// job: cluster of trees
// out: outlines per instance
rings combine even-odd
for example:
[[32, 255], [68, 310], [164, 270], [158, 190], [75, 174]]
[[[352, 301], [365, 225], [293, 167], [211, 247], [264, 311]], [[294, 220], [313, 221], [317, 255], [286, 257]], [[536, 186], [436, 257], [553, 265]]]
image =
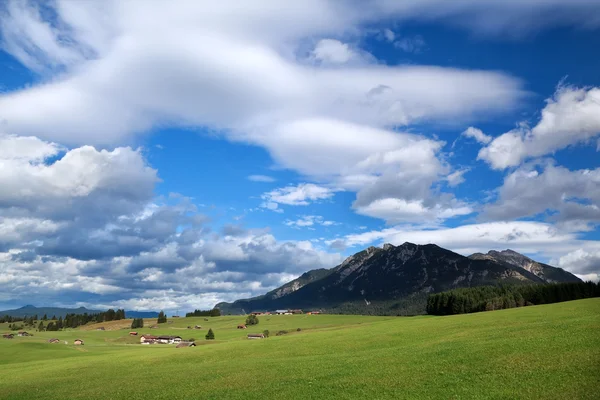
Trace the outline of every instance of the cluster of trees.
[[214, 317], [219, 316], [221, 315], [221, 311], [217, 308], [213, 308], [212, 310], [201, 310], [197, 309], [192, 312], [186, 313], [186, 317], [192, 317], [207, 316]]
[[143, 318], [134, 318], [132, 322], [131, 329], [143, 328], [144, 327], [144, 323]]
[[94, 314], [67, 314], [64, 319], [63, 323], [64, 327], [73, 328], [92, 322], [103, 322], [120, 320], [125, 319], [125, 310], [121, 309], [113, 310], [115, 309], [110, 309], [105, 312], [98, 313]]
[[162, 323], [166, 323], [167, 321], [167, 317], [165, 313], [161, 310], [158, 316], [157, 323], [161, 324]]
[[427, 313], [433, 315], [447, 315], [488, 311], [533, 305], [554, 303], [593, 297], [600, 297], [600, 284], [589, 282], [580, 282], [578, 283], [566, 283], [522, 285], [485, 286], [457, 289], [430, 295], [427, 302]]
[[258, 316], [251, 314], [246, 318], [246, 325], [257, 325], [259, 322]]
[[8, 328], [13, 331], [22, 330], [24, 328], [23, 325], [18, 325], [15, 323], [11, 323], [13, 324], [9, 324]]
[[[9, 322], [7, 323], [19, 322], [24, 320], [24, 318], [20, 317], [14, 317], [7, 315], [0, 317], [0, 323], [4, 323]], [[36, 318], [37, 320], [37, 317]]]
[[206, 335], [205, 334], [205, 339], [208, 340], [214, 340], [215, 338], [214, 331], [213, 333], [212, 329], [209, 329]]

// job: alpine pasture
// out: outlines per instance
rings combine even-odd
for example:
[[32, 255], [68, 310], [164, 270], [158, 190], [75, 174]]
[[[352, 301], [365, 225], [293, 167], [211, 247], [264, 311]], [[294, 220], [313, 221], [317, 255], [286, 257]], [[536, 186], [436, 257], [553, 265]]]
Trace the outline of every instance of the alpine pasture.
[[[259, 316], [260, 324], [241, 330], [236, 327], [246, 319], [242, 316], [171, 318], [156, 329], [149, 329], [157, 320], [145, 320], [145, 328], [137, 329], [138, 333], [178, 335], [185, 339], [195, 338], [198, 347], [176, 349], [174, 345], [139, 345], [139, 336], [129, 336], [131, 320], [91, 325], [61, 332], [33, 332], [34, 336], [0, 340], [0, 399], [129, 399], [350, 399], [361, 398], [384, 399], [447, 399], [451, 398], [496, 399], [597, 399], [600, 380], [600, 299], [596, 298], [547, 305], [442, 317], [374, 317], [350, 315], [301, 315]], [[271, 337], [260, 340], [247, 340], [245, 335], [269, 330]], [[203, 338], [210, 327], [217, 339], [209, 342]], [[84, 346], [73, 346], [73, 339], [84, 339]], [[49, 338], [60, 338], [59, 344], [46, 343]], [[0, 331], [8, 333], [7, 324], [2, 324]], [[276, 332], [284, 330], [289, 333], [276, 337]], [[201, 325], [199, 330], [186, 328]], [[95, 330], [102, 325], [106, 330]]]

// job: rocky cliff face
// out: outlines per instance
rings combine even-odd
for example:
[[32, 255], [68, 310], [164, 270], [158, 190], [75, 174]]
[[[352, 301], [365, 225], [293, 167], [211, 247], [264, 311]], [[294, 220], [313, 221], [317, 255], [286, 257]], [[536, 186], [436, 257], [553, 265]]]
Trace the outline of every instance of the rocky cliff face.
[[508, 249], [499, 252], [499, 251], [490, 250], [487, 254], [476, 253], [468, 257], [474, 259], [483, 259], [492, 260], [501, 263], [506, 263], [523, 269], [531, 273], [549, 283], [560, 282], [579, 282], [580, 279], [568, 272], [560, 268], [553, 267], [549, 265], [537, 262], [513, 250]]
[[490, 252], [486, 254], [479, 253], [466, 257], [432, 244], [418, 245], [407, 242], [399, 246], [385, 244], [382, 248], [370, 247], [349, 257], [340, 265], [330, 270], [320, 270], [310, 271], [293, 281], [263, 296], [229, 303], [221, 303], [216, 305], [225, 312], [249, 312], [253, 310], [268, 310], [284, 308], [309, 308], [332, 309], [354, 305], [386, 304], [384, 308], [399, 308], [410, 298], [413, 303], [423, 301], [428, 293], [444, 291], [455, 288], [504, 283], [520, 284], [579, 280], [566, 271], [538, 263], [515, 252]]

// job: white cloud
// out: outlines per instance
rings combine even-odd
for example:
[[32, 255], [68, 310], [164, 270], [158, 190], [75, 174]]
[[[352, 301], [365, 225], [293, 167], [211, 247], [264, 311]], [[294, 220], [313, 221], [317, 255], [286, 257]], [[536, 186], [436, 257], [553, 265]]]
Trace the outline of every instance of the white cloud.
[[587, 249], [578, 249], [571, 252], [554, 260], [552, 260], [556, 266], [571, 271], [577, 271], [580, 278], [589, 280], [598, 281], [600, 277], [600, 247], [596, 242], [596, 246], [591, 246]]
[[[379, 17], [388, 17], [387, 5], [379, 4], [359, 12], [343, 3], [311, 1], [283, 10], [277, 5], [251, 1], [241, 11], [235, 3], [206, 7], [200, 2], [186, 2], [174, 8], [167, 2], [60, 2], [56, 3], [58, 31], [48, 30], [47, 23], [11, 9], [4, 17], [31, 27], [25, 30], [6, 23], [3, 47], [17, 57], [23, 49], [30, 59], [21, 58], [27, 65], [52, 63], [62, 73], [35, 86], [0, 95], [0, 111], [4, 126], [11, 134], [32, 135], [71, 145], [87, 144], [112, 145], [127, 142], [137, 133], [167, 125], [208, 128], [231, 140], [263, 146], [281, 167], [292, 169], [324, 185], [356, 191], [365, 189], [369, 195], [359, 194], [358, 208], [366, 197], [378, 198], [378, 180], [399, 180], [409, 174], [414, 185], [422, 168], [422, 200], [432, 202], [428, 188], [437, 180], [442, 180], [451, 172], [439, 167], [438, 153], [442, 142], [397, 132], [395, 128], [417, 122], [453, 119], [458, 122], [516, 107], [524, 93], [521, 81], [503, 73], [427, 66], [381, 66], [357, 45], [342, 42], [340, 38], [358, 43], [363, 28]], [[406, 158], [411, 151], [427, 157], [417, 169], [414, 162], [409, 172], [398, 171], [410, 163], [394, 161], [394, 157]], [[277, 201], [265, 201], [264, 207], [281, 211]], [[307, 43], [317, 44], [307, 51]], [[403, 10], [394, 10], [401, 17]]]
[[[164, 309], [190, 307], [189, 301], [199, 301], [206, 308], [219, 301], [261, 294], [281, 284], [282, 279], [295, 277], [309, 269], [321, 267], [333, 267], [341, 262], [341, 255], [321, 250], [304, 241], [279, 241], [265, 230], [228, 229], [221, 235], [203, 229], [206, 219], [187, 198], [175, 194], [165, 198], [154, 198], [154, 187], [158, 180], [156, 171], [149, 167], [140, 152], [127, 148], [117, 148], [112, 151], [100, 151], [88, 146], [68, 150], [57, 160], [49, 162], [48, 157], [54, 157], [59, 146], [36, 139], [10, 136], [1, 138], [14, 153], [2, 154], [0, 161], [0, 186], [9, 189], [0, 191], [0, 278], [3, 288], [0, 301], [24, 301], [32, 297], [45, 304], [57, 304], [57, 294], [98, 306], [105, 305]], [[318, 187], [308, 184], [300, 187], [305, 199], [315, 199], [324, 196]], [[307, 201], [287, 191], [278, 200], [293, 203]], [[330, 222], [314, 215], [314, 222], [326, 226]]]
[[399, 49], [405, 52], [410, 53], [421, 53], [425, 49], [426, 45], [424, 38], [420, 35], [415, 35], [413, 36], [405, 37], [401, 37], [394, 42], [394, 46]]
[[531, 129], [523, 125], [494, 139], [490, 144], [479, 152], [478, 158], [488, 162], [494, 169], [502, 169], [516, 166], [528, 158], [541, 156], [552, 153], [568, 146], [586, 142], [600, 134], [600, 88], [577, 88], [564, 86], [558, 88], [553, 98], [547, 100], [547, 104], [543, 110], [540, 121]]
[[295, 220], [287, 220], [283, 222], [287, 226], [297, 228], [311, 227], [315, 225], [326, 226], [324, 227], [331, 226], [338, 224], [334, 221], [326, 220], [321, 216], [315, 215], [302, 215], [299, 219]]
[[475, 212], [469, 205], [458, 202], [446, 206], [438, 204], [427, 206], [420, 200], [411, 201], [395, 198], [383, 198], [375, 200], [367, 205], [356, 207], [356, 212], [360, 214], [383, 219], [391, 224], [403, 222], [423, 223], [440, 222], [446, 219], [458, 216], [467, 215]]
[[336, 190], [326, 187], [310, 183], [302, 183], [295, 186], [289, 186], [281, 188], [265, 193], [261, 196], [266, 204], [282, 204], [294, 206], [305, 206], [313, 202], [329, 199], [334, 196]]
[[331, 65], [353, 63], [366, 63], [374, 58], [367, 52], [352, 48], [349, 44], [333, 39], [321, 39], [316, 45], [311, 54], [311, 60], [326, 65]]
[[249, 177], [248, 175], [248, 180], [255, 182], [264, 182], [266, 183], [275, 182], [275, 178], [274, 178], [270, 176], [262, 175], [250, 175]]
[[462, 136], [475, 139], [478, 143], [483, 144], [488, 144], [492, 141], [492, 137], [487, 135], [483, 133], [480, 129], [472, 127], [468, 127], [461, 135]]
[[581, 227], [589, 223], [600, 222], [600, 169], [571, 171], [563, 167], [549, 164], [541, 167], [533, 165], [527, 165], [520, 168], [505, 177], [503, 185], [497, 189], [498, 197], [496, 202], [485, 206], [482, 217], [495, 220], [501, 219], [506, 220], [532, 216], [550, 211], [552, 220], [563, 222], [579, 222]]
[[386, 40], [390, 42], [392, 42], [394, 41], [396, 36], [394, 32], [392, 30], [388, 29], [384, 29], [383, 34]]
[[465, 182], [464, 174], [470, 171], [470, 169], [468, 168], [463, 168], [465, 169], [457, 170], [449, 174], [446, 178], [447, 181], [450, 186], [453, 187], [457, 186], [462, 183]]

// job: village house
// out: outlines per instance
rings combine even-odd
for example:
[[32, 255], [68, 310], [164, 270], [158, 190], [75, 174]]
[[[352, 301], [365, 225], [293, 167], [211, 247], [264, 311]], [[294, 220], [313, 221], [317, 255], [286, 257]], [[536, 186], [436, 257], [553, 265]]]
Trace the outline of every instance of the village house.
[[247, 337], [249, 339], [263, 339], [265, 338], [264, 334], [260, 333], [261, 334], [248, 334]]
[[3, 334], [3, 338], [6, 339], [12, 339], [14, 338], [14, 334], [10, 334], [11, 333], [7, 334]]
[[34, 335], [27, 333], [29, 332], [23, 331], [19, 331], [18, 334], [18, 336], [23, 337], [32, 336]]
[[194, 329], [202, 329], [202, 327], [198, 325], [196, 325], [195, 324]]
[[75, 339], [74, 341], [74, 345], [84, 345], [84, 341], [80, 339]]
[[50, 340], [49, 338], [47, 342], [50, 343], [59, 343], [60, 341], [59, 339], [55, 338], [51, 338]]
[[289, 310], [290, 313], [295, 314], [303, 314], [303, 311], [299, 309], [294, 309], [296, 310]]
[[146, 342], [150, 343], [155, 341], [159, 338], [158, 337], [153, 335], [149, 335], [145, 334], [140, 337], [140, 340], [141, 344], [145, 344]]
[[197, 345], [193, 342], [181, 342], [175, 347], [178, 348], [190, 347], [194, 347]]
[[133, 336], [137, 336], [138, 334], [138, 332], [133, 331], [128, 333], [130, 334], [128, 335]]
[[159, 336], [157, 339], [158, 343], [165, 344], [177, 344], [181, 342], [182, 340], [182, 338], [178, 336]]
[[275, 314], [280, 315], [291, 315], [291, 313], [287, 310], [275, 310]]
[[256, 312], [251, 312], [251, 315], [259, 316], [264, 314], [265, 313], [258, 311], [254, 311]]
[[237, 329], [247, 329], [246, 325], [242, 324], [241, 324], [237, 326]]
[[99, 327], [95, 330], [100, 331], [105, 331], [105, 328], [103, 327]]

